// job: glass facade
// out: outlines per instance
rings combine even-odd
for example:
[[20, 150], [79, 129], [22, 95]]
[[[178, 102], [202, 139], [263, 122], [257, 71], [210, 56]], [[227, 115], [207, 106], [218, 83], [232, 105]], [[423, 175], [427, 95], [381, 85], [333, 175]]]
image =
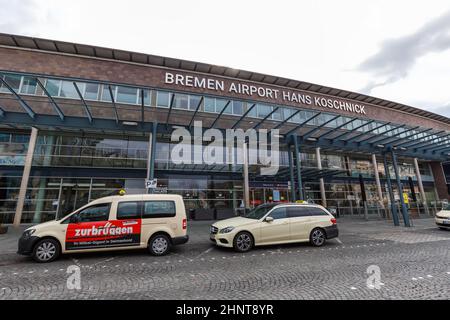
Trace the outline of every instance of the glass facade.
[[[148, 161], [148, 133], [117, 132], [51, 131], [39, 130], [25, 202], [22, 221], [27, 223], [45, 221], [63, 216], [94, 199], [115, 194], [123, 188], [129, 193], [143, 193]], [[128, 86], [76, 81], [76, 88], [72, 80], [48, 78], [39, 78], [49, 94], [55, 98], [80, 100], [80, 95], [86, 100], [122, 104], [139, 106], [143, 103], [148, 108], [172, 108], [189, 112], [221, 113], [239, 118], [245, 113], [247, 117], [314, 126], [323, 125], [324, 129], [354, 130], [362, 134], [370, 131], [370, 135], [382, 135], [408, 138], [413, 142], [417, 140], [440, 142], [437, 136], [378, 122], [346, 117], [324, 112], [317, 116], [317, 111], [232, 99], [183, 93]], [[198, 218], [219, 218], [232, 215], [243, 206], [243, 191], [242, 166], [236, 163], [219, 165], [193, 164], [174, 164], [171, 158], [171, 152], [177, 143], [171, 142], [167, 135], [158, 134], [155, 155], [155, 176], [158, 180], [157, 192], [183, 195], [188, 213]], [[327, 206], [339, 208], [341, 214], [358, 215], [362, 212], [362, 192], [359, 177], [363, 179], [370, 213], [379, 214], [379, 209], [388, 207], [389, 199], [385, 178], [385, 168], [381, 158], [377, 159], [377, 168], [373, 168], [371, 156], [366, 154], [338, 152], [321, 149], [321, 166], [324, 173]], [[13, 220], [30, 134], [28, 130], [1, 129], [0, 134], [0, 221], [9, 223]], [[285, 145], [281, 145], [279, 175], [264, 181], [258, 178], [259, 166], [250, 164], [250, 203], [254, 206], [262, 203], [291, 201], [288, 153]], [[305, 196], [310, 202], [321, 203], [320, 185], [317, 176], [319, 172], [315, 150], [302, 148], [299, 156], [304, 183]], [[33, 76], [9, 74], [0, 75], [14, 91], [26, 95], [46, 96]], [[398, 157], [399, 172], [405, 193], [413, 194], [408, 179], [412, 179], [415, 196], [420, 199], [413, 159]], [[420, 162], [419, 166], [429, 207], [438, 201], [433, 177], [428, 162]], [[379, 199], [375, 178], [375, 169], [380, 175], [383, 199]], [[0, 85], [0, 93], [11, 93], [4, 85]], [[395, 176], [391, 162], [388, 163], [391, 177]], [[393, 180], [394, 191], [399, 198], [396, 184]], [[206, 144], [199, 150], [203, 154]]]
[[[148, 136], [40, 131], [38, 136], [33, 158], [33, 168], [28, 185], [22, 219], [22, 223], [35, 223], [62, 217], [92, 200], [109, 195], [116, 195], [123, 187], [128, 194], [145, 193], [144, 182], [146, 174], [148, 151]], [[155, 175], [158, 179], [157, 192], [179, 194], [183, 196], [188, 214], [197, 219], [219, 218], [234, 215], [243, 204], [242, 166], [234, 164], [221, 166], [189, 165], [173, 165], [169, 153], [175, 144], [162, 135], [158, 135], [156, 147]], [[323, 170], [339, 170], [338, 174], [325, 178], [325, 192], [328, 206], [338, 208], [341, 214], [361, 215], [363, 211], [361, 186], [358, 177], [362, 175], [370, 213], [377, 215], [380, 211], [377, 189], [374, 178], [374, 171], [370, 156], [334, 153], [324, 150], [321, 154]], [[28, 148], [29, 132], [2, 131], [0, 135], [0, 213], [2, 222], [12, 222], [20, 186], [24, 160]], [[258, 181], [257, 174], [250, 175], [250, 202], [252, 206], [270, 202], [287, 202], [292, 200], [288, 178], [281, 174], [288, 167], [287, 150], [282, 148], [280, 158], [280, 176], [276, 176], [273, 181]], [[319, 180], [306, 175], [307, 171], [317, 169], [316, 151], [311, 149], [299, 153], [304, 180], [304, 193], [309, 202], [321, 203]], [[412, 177], [416, 196], [420, 200], [420, 195], [411, 159], [398, 158], [399, 170], [403, 183], [404, 192], [412, 194], [407, 178]], [[431, 207], [437, 199], [431, 171], [427, 162], [419, 162], [420, 169], [428, 203]], [[383, 204], [388, 205], [388, 196], [382, 159], [378, 159], [378, 170], [382, 184]], [[259, 166], [250, 166], [250, 173], [257, 172]], [[395, 175], [390, 164], [391, 176]], [[394, 191], [398, 195], [395, 182]]]

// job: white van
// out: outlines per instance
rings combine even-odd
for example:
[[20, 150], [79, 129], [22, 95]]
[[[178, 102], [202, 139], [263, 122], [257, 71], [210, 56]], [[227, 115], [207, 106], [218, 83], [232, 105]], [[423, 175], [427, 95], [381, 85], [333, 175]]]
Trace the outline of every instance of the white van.
[[60, 254], [69, 253], [105, 251], [121, 249], [132, 249], [147, 248], [151, 254], [159, 256], [167, 253], [172, 245], [184, 244], [188, 241], [186, 216], [184, 203], [181, 195], [146, 195], [132, 195], [104, 197], [91, 202], [65, 217], [61, 219], [36, 225], [25, 230], [18, 243], [18, 253], [31, 256], [38, 262], [49, 262], [57, 259]]

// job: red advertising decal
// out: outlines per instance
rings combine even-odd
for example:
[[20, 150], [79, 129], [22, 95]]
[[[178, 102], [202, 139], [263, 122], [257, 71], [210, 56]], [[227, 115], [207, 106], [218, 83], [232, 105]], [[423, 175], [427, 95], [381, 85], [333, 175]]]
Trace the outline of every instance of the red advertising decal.
[[66, 234], [66, 249], [68, 250], [109, 247], [140, 245], [141, 219], [134, 219], [132, 220], [120, 220], [93, 222], [69, 223]]

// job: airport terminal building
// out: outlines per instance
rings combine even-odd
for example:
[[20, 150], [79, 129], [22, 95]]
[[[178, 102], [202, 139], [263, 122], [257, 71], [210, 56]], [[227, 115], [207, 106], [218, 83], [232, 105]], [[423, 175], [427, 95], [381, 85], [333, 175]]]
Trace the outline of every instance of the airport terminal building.
[[[157, 186], [150, 192], [182, 194], [192, 219], [212, 219], [233, 216], [239, 208], [256, 206], [263, 203], [308, 200], [336, 210], [340, 216], [392, 219], [396, 224], [409, 224], [409, 218], [433, 215], [449, 199], [450, 167], [450, 118], [395, 102], [352, 92], [295, 80], [202, 63], [93, 46], [5, 34], [0, 34], [0, 223], [35, 223], [61, 217], [94, 199], [118, 193], [123, 189], [129, 193], [147, 193], [146, 180], [157, 179]], [[180, 141], [173, 141], [173, 131], [182, 129], [186, 132], [192, 132], [197, 148], [192, 148], [188, 158], [195, 159], [196, 152], [202, 154], [211, 141], [196, 137], [194, 131], [199, 122], [205, 131], [211, 128], [224, 133], [231, 129], [279, 131], [279, 169], [275, 175], [260, 175], [261, 164], [239, 163], [233, 157], [221, 164], [202, 161], [177, 162], [172, 160], [173, 150]], [[246, 148], [252, 148], [252, 137], [247, 137], [244, 142]], [[268, 140], [267, 144], [273, 146], [274, 140]]]

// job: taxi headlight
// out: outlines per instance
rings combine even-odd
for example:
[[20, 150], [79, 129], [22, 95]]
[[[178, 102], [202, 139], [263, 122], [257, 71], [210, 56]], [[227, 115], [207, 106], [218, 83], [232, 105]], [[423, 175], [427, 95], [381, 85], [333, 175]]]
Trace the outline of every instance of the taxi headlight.
[[35, 229], [28, 229], [24, 231], [23, 236], [24, 237], [30, 237], [35, 231]]
[[225, 227], [227, 228], [220, 229], [219, 233], [224, 234], [224, 233], [228, 233], [234, 230], [234, 227], [230, 226], [231, 227]]

